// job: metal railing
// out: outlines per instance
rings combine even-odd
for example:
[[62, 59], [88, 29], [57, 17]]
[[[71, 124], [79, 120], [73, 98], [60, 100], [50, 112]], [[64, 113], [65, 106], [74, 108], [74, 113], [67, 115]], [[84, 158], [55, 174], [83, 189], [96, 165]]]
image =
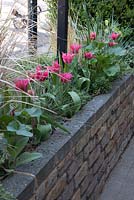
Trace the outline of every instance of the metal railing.
[[[57, 27], [57, 55], [59, 51], [61, 53], [67, 51], [67, 40], [68, 22], [68, 0], [58, 0], [58, 10]], [[28, 0], [28, 43], [29, 53], [35, 53], [37, 50], [37, 16], [38, 14], [37, 7], [38, 9], [37, 2], [38, 4], [37, 0]]]

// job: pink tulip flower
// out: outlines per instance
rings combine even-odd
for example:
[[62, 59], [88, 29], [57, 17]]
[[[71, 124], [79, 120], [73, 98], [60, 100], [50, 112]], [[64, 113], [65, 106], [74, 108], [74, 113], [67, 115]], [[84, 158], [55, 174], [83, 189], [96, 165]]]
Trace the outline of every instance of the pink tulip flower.
[[110, 42], [108, 43], [109, 47], [112, 47], [118, 44], [119, 43], [114, 42]]
[[28, 85], [30, 81], [29, 79], [19, 79], [15, 81], [15, 85], [16, 89], [21, 90], [27, 92], [28, 86]]
[[61, 73], [59, 74], [61, 82], [66, 83], [71, 81], [73, 77], [73, 75], [72, 74], [68, 72], [69, 73]]
[[36, 71], [41, 71], [42, 70], [42, 66], [38, 65], [37, 67], [36, 65]]
[[85, 52], [84, 54], [85, 58], [90, 60], [91, 59], [95, 58], [95, 55], [92, 54], [92, 52]]
[[82, 47], [80, 44], [72, 44], [70, 47], [71, 52], [74, 54], [76, 53], [77, 54]]
[[114, 32], [108, 37], [111, 38], [113, 40], [115, 40], [121, 35], [119, 34]]
[[43, 81], [47, 78], [48, 78], [49, 74], [49, 71], [48, 70], [44, 71], [41, 70], [43, 69], [39, 66], [40, 67], [36, 67], [36, 74], [35, 72], [34, 77], [36, 80]]
[[65, 63], [70, 64], [72, 61], [74, 57], [74, 54], [70, 53], [62, 53], [62, 58], [64, 62]]
[[95, 40], [96, 38], [96, 32], [91, 32], [89, 37], [91, 41], [92, 40]]
[[60, 71], [61, 67], [58, 62], [57, 60], [55, 61], [54, 61], [52, 66], [50, 67], [49, 68], [50, 71], [53, 72], [58, 73]]

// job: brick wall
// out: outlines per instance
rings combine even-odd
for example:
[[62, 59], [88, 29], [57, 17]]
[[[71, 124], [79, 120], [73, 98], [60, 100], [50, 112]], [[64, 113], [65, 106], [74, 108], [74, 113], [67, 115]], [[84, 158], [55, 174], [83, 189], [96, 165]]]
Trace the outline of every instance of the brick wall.
[[[45, 165], [43, 170], [36, 175], [37, 183], [36, 188], [34, 183], [34, 191], [31, 192], [31, 198], [25, 196], [27, 190], [23, 190], [23, 195], [18, 195], [18, 200], [90, 200], [97, 200], [111, 171], [116, 164], [127, 145], [133, 135], [134, 125], [133, 120], [134, 116], [133, 107], [134, 93], [133, 89], [134, 85], [134, 76], [128, 76], [121, 80], [116, 82], [112, 90], [109, 94], [96, 97], [84, 107], [82, 111], [73, 118], [71, 122], [68, 122], [67, 126], [73, 133], [69, 136], [63, 136], [67, 137], [66, 142], [62, 143], [58, 138], [59, 143], [61, 142], [61, 149], [57, 150], [54, 156], [52, 156], [53, 162], [49, 160], [50, 164]], [[50, 140], [54, 141], [52, 137]]]

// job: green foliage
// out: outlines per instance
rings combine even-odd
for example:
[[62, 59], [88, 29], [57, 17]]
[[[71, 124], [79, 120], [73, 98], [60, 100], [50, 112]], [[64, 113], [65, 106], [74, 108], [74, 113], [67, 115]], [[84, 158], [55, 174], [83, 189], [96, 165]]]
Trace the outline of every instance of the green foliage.
[[[111, 82], [129, 69], [126, 66], [127, 60], [126, 55], [129, 51], [123, 48], [122, 38], [124, 32], [119, 29], [118, 24], [111, 20], [104, 20], [98, 17], [89, 19], [87, 7], [86, 6], [82, 16], [83, 18], [82, 23], [85, 22], [81, 35], [77, 35], [80, 45], [75, 43], [73, 48], [77, 46], [80, 49], [76, 52], [70, 48], [68, 54], [62, 54], [58, 61], [50, 62], [45, 63], [44, 59], [40, 60], [42, 62], [35, 65], [33, 60], [32, 65], [30, 65], [26, 62], [19, 63], [17, 67], [22, 66], [19, 71], [10, 69], [9, 67], [1, 66], [5, 70], [14, 72], [14, 73], [10, 81], [4, 80], [0, 80], [2, 83], [2, 87], [0, 91], [0, 179], [4, 178], [7, 174], [12, 173], [15, 167], [41, 157], [41, 154], [34, 152], [29, 152], [28, 149], [29, 145], [36, 145], [42, 141], [48, 139], [52, 133], [53, 129], [58, 128], [66, 132], [68, 132], [65, 127], [60, 124], [58, 120], [63, 120], [67, 118], [71, 118], [92, 96], [107, 92], [111, 87]], [[119, 35], [113, 39], [112, 35]], [[91, 37], [90, 33], [94, 34], [94, 38]], [[17, 76], [17, 72], [21, 77], [21, 78]], [[19, 82], [13, 80], [17, 78]]]
[[9, 192], [5, 191], [4, 187], [0, 184], [0, 199], [3, 200], [16, 200], [16, 198], [12, 196]]
[[[27, 131], [25, 131], [24, 127], [20, 130], [19, 134], [17, 133], [18, 129], [16, 129], [16, 122], [15, 120], [10, 122], [9, 123], [11, 116], [6, 115], [8, 116], [5, 116], [1, 117], [0, 122], [4, 119], [4, 123], [1, 123], [0, 129], [1, 138], [0, 139], [1, 148], [0, 151], [0, 179], [3, 179], [8, 174], [12, 173], [14, 168], [19, 165], [23, 163], [23, 164], [31, 161], [41, 157], [41, 154], [39, 153], [29, 153], [24, 156], [26, 157], [22, 156], [25, 154], [23, 152], [29, 141], [29, 134], [27, 137]], [[19, 123], [21, 122], [16, 121]]]
[[[100, 0], [83, 0], [85, 1], [77, 0], [71, 0], [69, 1], [70, 5], [70, 14], [74, 20], [78, 15], [79, 23], [82, 23], [84, 26], [84, 24], [87, 19], [86, 18], [85, 12], [84, 10], [86, 5], [86, 10], [87, 8], [89, 19], [92, 15], [92, 17], [96, 17], [96, 14], [98, 14], [105, 19], [103, 20], [108, 19], [113, 15], [115, 19], [119, 21], [119, 23], [123, 26], [129, 26], [133, 27], [134, 11], [134, 1], [132, 0], [121, 0], [123, 1], [117, 0], [112, 0], [114, 1], [108, 0], [104, 0], [106, 1]], [[53, 21], [56, 19], [57, 0], [47, 0], [48, 4], [51, 11], [50, 16]]]
[[[0, 179], [2, 179], [7, 176], [7, 174], [13, 173], [15, 167], [26, 163], [32, 161], [41, 157], [41, 153], [31, 152], [26, 152], [26, 148], [31, 140], [34, 144], [40, 143], [40, 141], [47, 139], [50, 134], [51, 134], [52, 130], [52, 126], [54, 127], [58, 127], [64, 130], [65, 131], [67, 131], [64, 127], [54, 120], [53, 119], [52, 115], [50, 119], [49, 113], [44, 115], [42, 110], [38, 107], [34, 107], [34, 105], [28, 107], [24, 103], [25, 107], [19, 106], [18, 108], [18, 105], [13, 102], [14, 104], [14, 108], [13, 108], [11, 103], [10, 106], [4, 102], [5, 98], [4, 99], [4, 95], [1, 99], [1, 106], [5, 105], [3, 109], [3, 111], [2, 115], [0, 115], [0, 147]], [[5, 93], [1, 92], [1, 97]], [[13, 97], [12, 96], [8, 96], [9, 99]], [[8, 95], [11, 93], [9, 91]]]

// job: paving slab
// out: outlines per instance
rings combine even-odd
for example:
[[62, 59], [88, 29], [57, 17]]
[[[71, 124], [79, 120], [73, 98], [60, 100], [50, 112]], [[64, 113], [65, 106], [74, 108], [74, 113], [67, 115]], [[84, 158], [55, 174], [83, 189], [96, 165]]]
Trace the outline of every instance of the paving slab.
[[110, 175], [110, 176], [100, 197], [99, 200], [134, 200], [134, 138], [133, 138], [127, 148], [119, 162], [114, 169]]

